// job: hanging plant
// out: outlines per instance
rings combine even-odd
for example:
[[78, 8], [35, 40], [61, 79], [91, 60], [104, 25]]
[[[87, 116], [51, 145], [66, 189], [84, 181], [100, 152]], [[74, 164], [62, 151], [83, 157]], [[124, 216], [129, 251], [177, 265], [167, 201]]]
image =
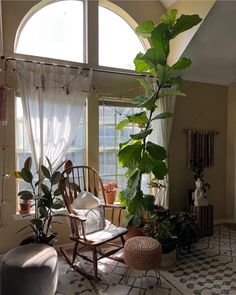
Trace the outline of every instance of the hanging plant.
[[[177, 75], [177, 71], [188, 68], [191, 64], [191, 60], [182, 56], [176, 63], [171, 66], [167, 64], [167, 60], [170, 50], [170, 41], [183, 32], [191, 28], [199, 23], [202, 19], [197, 15], [182, 15], [176, 19], [177, 11], [172, 10], [161, 17], [161, 23], [156, 25], [151, 21], [147, 21], [143, 23], [136, 28], [136, 33], [145, 38], [150, 38], [151, 42], [151, 48], [145, 53], [138, 53], [134, 60], [136, 72], [146, 72], [153, 76], [153, 86], [144, 79], [138, 79], [139, 82], [146, 94], [133, 98], [132, 103], [141, 110], [134, 115], [129, 116], [118, 124], [117, 129], [121, 130], [130, 123], [139, 127], [139, 132], [131, 135], [128, 141], [120, 145], [118, 156], [120, 166], [127, 168], [127, 187], [119, 193], [119, 199], [122, 204], [126, 206], [126, 212], [125, 227], [129, 224], [136, 226], [140, 226], [143, 222], [143, 217], [145, 212], [154, 210], [154, 196], [149, 194], [144, 194], [142, 190], [142, 174], [149, 174], [153, 178], [150, 182], [150, 186], [158, 186], [160, 180], [164, 179], [168, 172], [166, 161], [167, 155], [166, 151], [163, 147], [152, 142], [147, 138], [153, 131], [152, 124], [154, 120], [160, 120], [172, 117], [171, 113], [165, 112], [155, 116], [158, 100], [172, 95], [181, 96], [185, 96], [178, 88], [183, 80]], [[174, 91], [172, 86], [176, 86]]]

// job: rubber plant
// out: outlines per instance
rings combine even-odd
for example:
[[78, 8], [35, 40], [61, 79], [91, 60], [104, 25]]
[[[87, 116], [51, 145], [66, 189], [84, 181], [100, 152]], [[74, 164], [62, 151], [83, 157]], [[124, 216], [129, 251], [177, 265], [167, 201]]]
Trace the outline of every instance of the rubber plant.
[[160, 22], [157, 26], [151, 21], [145, 21], [136, 28], [136, 32], [140, 37], [149, 38], [152, 47], [144, 53], [138, 53], [134, 60], [136, 72], [147, 72], [153, 79], [154, 83], [149, 83], [144, 79], [137, 79], [146, 94], [133, 98], [132, 103], [141, 110], [136, 113], [128, 117], [117, 125], [116, 129], [121, 130], [130, 123], [139, 126], [139, 132], [131, 135], [127, 142], [120, 144], [118, 158], [120, 166], [127, 168], [127, 185], [125, 189], [119, 193], [119, 199], [121, 203], [126, 206], [126, 216], [124, 226], [131, 225], [138, 227], [143, 223], [143, 219], [145, 212], [153, 211], [154, 205], [154, 196], [149, 194], [144, 194], [142, 190], [142, 174], [151, 174], [150, 186], [157, 187], [161, 185], [159, 181], [164, 179], [168, 172], [166, 161], [167, 155], [166, 151], [163, 147], [151, 142], [148, 138], [153, 131], [152, 124], [154, 120], [162, 120], [172, 117], [172, 113], [166, 112], [156, 115], [157, 104], [159, 99], [167, 97], [171, 95], [184, 96], [184, 94], [179, 90], [182, 80], [179, 76], [178, 72], [187, 68], [191, 65], [191, 60], [182, 56], [174, 65], [168, 65], [167, 61], [170, 50], [170, 41], [183, 32], [190, 29], [202, 21], [198, 15], [182, 15], [177, 19], [177, 10], [172, 10], [163, 15]]
[[10, 174], [18, 179], [24, 180], [29, 187], [29, 189], [25, 189], [18, 192], [18, 196], [22, 199], [33, 200], [34, 206], [34, 216], [29, 225], [24, 227], [17, 232], [20, 232], [29, 227], [31, 228], [30, 236], [24, 239], [20, 244], [33, 243], [42, 243], [52, 245], [56, 237], [57, 233], [53, 232], [52, 227], [53, 223], [57, 221], [53, 221], [53, 217], [64, 215], [62, 214], [58, 214], [53, 210], [64, 208], [64, 202], [59, 196], [61, 195], [60, 190], [58, 185], [61, 177], [61, 172], [59, 171], [60, 167], [66, 162], [63, 162], [60, 166], [53, 170], [50, 160], [46, 157], [47, 162], [49, 166], [41, 165], [39, 174], [37, 171], [35, 178], [31, 170], [32, 166], [32, 158], [30, 157], [25, 160], [23, 168], [19, 171], [14, 171]]

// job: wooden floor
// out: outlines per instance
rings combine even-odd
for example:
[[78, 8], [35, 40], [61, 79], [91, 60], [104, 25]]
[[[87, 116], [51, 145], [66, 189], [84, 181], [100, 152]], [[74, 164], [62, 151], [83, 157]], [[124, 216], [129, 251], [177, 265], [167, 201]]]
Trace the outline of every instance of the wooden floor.
[[226, 227], [231, 230], [236, 231], [236, 223], [222, 223], [221, 225], [225, 226]]

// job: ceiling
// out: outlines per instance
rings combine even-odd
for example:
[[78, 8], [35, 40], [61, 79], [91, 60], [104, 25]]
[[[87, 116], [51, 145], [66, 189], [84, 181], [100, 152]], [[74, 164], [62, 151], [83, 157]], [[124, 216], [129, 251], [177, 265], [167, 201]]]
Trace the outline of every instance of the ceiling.
[[225, 1], [217, 1], [214, 5], [184, 52], [183, 56], [190, 58], [192, 60], [192, 64], [190, 68], [184, 71], [182, 77], [186, 80], [202, 82], [223, 85], [229, 85], [236, 82], [236, 20], [235, 16], [236, 10], [236, 1]]

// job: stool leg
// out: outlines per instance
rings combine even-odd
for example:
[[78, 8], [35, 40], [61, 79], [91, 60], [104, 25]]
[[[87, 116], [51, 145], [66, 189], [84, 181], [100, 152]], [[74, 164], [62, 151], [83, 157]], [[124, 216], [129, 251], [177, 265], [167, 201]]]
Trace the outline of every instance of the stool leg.
[[[157, 283], [159, 283], [160, 286], [161, 284], [161, 278], [159, 268], [154, 270], [155, 272]], [[158, 274], [157, 275], [157, 273], [158, 273]]]
[[130, 272], [130, 268], [128, 267], [126, 271], [124, 276], [124, 280], [125, 284], [128, 284], [129, 276]]
[[143, 273], [142, 271], [141, 278], [140, 286], [139, 290], [139, 294], [141, 294], [142, 284], [143, 277]]

